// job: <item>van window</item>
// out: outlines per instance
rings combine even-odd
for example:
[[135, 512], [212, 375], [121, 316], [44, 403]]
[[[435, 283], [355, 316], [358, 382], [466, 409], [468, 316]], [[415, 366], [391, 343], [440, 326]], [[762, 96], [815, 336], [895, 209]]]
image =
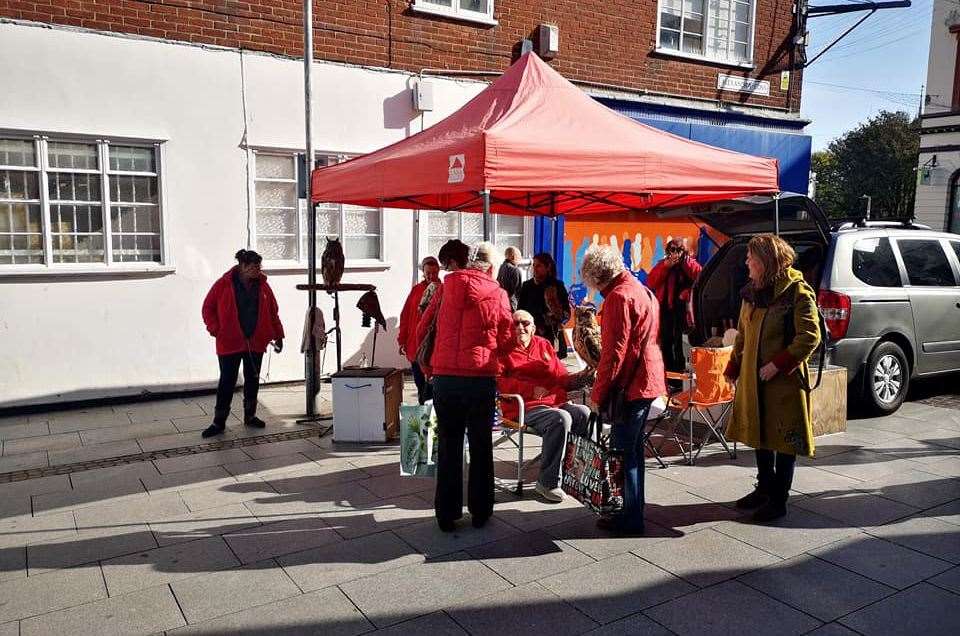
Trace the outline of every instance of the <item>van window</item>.
[[952, 247], [957, 257], [959, 263], [960, 261], [960, 241], [951, 241], [950, 244]]
[[910, 284], [917, 286], [956, 286], [952, 270], [939, 240], [901, 239], [898, 244], [905, 266]]
[[884, 287], [901, 287], [902, 283], [898, 266], [895, 259], [889, 239], [883, 236], [882, 238], [867, 238], [856, 241], [853, 247], [853, 272], [858, 279], [871, 286]]

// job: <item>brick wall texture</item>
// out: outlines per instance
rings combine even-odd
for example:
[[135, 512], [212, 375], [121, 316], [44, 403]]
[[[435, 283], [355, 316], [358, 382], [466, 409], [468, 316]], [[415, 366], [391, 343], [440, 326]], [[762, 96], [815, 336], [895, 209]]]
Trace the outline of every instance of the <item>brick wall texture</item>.
[[[560, 27], [560, 54], [550, 63], [569, 79], [611, 84], [662, 93], [798, 111], [800, 102], [800, 72], [792, 73], [790, 95], [780, 89], [780, 72], [789, 64], [793, 0], [757, 0], [754, 52], [755, 68], [749, 71], [713, 64], [687, 61], [655, 54], [657, 0], [495, 0], [496, 26], [486, 26], [413, 12], [409, 0], [314, 0], [315, 54], [318, 59], [414, 71], [425, 68], [501, 70], [508, 66], [520, 40], [531, 35], [537, 24], [550, 23]], [[302, 4], [300, 0], [0, 0], [0, 17], [275, 53], [295, 57], [302, 56]], [[718, 73], [770, 80], [770, 97], [750, 96], [716, 90]]]

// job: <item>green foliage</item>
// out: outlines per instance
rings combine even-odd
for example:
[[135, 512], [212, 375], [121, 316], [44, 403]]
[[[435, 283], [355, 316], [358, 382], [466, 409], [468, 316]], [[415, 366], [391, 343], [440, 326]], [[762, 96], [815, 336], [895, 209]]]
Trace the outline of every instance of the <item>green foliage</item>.
[[813, 153], [811, 169], [817, 176], [816, 200], [829, 216], [834, 218], [851, 217], [863, 213], [867, 204], [862, 195], [872, 196], [871, 219], [905, 218], [913, 216], [919, 137], [919, 122], [905, 113], [884, 111], [832, 142], [826, 150]]

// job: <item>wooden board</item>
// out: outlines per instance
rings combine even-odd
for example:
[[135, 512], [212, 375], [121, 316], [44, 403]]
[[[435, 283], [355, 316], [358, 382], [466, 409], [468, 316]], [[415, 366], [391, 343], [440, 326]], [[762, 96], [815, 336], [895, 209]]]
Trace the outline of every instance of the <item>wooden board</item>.
[[[847, 368], [836, 366], [828, 366], [823, 371], [823, 378], [820, 386], [811, 393], [813, 433], [815, 437], [832, 433], [845, 432], [847, 419]], [[816, 382], [816, 371], [814, 368], [811, 372], [813, 382]]]

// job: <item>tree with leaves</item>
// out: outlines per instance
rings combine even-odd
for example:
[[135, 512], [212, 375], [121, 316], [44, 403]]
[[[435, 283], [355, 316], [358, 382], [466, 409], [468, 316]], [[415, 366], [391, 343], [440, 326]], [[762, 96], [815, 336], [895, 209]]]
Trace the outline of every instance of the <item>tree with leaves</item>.
[[902, 112], [883, 111], [855, 129], [834, 140], [826, 150], [813, 153], [811, 169], [816, 175], [815, 200], [831, 218], [853, 217], [863, 213], [866, 207], [865, 194], [872, 198], [871, 218], [876, 219], [913, 217], [917, 159], [919, 148], [919, 121]]

